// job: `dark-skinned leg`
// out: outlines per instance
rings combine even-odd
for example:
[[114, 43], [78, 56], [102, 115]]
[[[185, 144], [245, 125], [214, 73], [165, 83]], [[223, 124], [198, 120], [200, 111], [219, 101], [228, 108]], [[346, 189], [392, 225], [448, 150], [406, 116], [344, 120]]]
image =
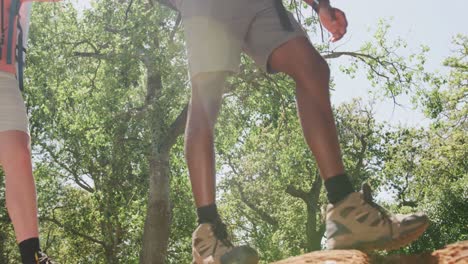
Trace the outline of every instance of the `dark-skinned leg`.
[[215, 203], [215, 187], [216, 183], [214, 137], [214, 128], [221, 104], [223, 90], [228, 72], [201, 73], [192, 78], [192, 97], [189, 112], [186, 131], [185, 146], [186, 157], [196, 205], [199, 225], [192, 235], [192, 249], [193, 263], [204, 263], [209, 258], [222, 259], [222, 263], [237, 263], [254, 264], [258, 263], [258, 257], [256, 251], [246, 246], [234, 247], [229, 240], [225, 226], [218, 215]]
[[199, 208], [215, 203], [215, 185], [216, 181], [214, 143], [214, 128], [221, 104], [223, 90], [228, 73], [226, 72], [217, 72], [215, 73], [201, 73], [192, 78], [192, 96], [189, 109], [186, 131], [185, 132], [185, 153], [196, 205]]
[[296, 91], [298, 111], [305, 138], [317, 161], [323, 179], [326, 180], [332, 177], [343, 174], [344, 170], [335, 122], [330, 101], [329, 89], [330, 73], [328, 65], [320, 54], [315, 49], [305, 37], [300, 37], [289, 41], [275, 50], [270, 57], [270, 67], [276, 71], [285, 73], [292, 77], [296, 83]]
[[382, 215], [380, 211], [372, 201], [370, 187], [363, 188], [363, 194], [354, 191], [348, 178], [345, 174], [333, 115], [329, 95], [329, 84], [330, 74], [328, 65], [306, 38], [297, 38], [288, 42], [274, 51], [270, 58], [270, 66], [275, 70], [286, 73], [295, 80], [297, 97], [298, 111], [306, 140], [315, 156], [323, 178], [330, 203], [327, 208], [326, 219], [326, 227], [327, 245], [328, 249], [353, 248], [357, 247], [367, 249], [396, 249], [407, 244], [421, 235], [427, 227], [429, 223], [427, 216], [423, 214], [410, 214], [391, 218]]

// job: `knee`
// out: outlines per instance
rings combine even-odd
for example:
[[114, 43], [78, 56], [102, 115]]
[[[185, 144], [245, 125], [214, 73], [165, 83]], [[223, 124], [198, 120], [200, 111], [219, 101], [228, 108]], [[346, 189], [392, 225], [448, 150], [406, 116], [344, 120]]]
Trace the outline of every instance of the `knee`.
[[24, 164], [30, 163], [31, 161], [30, 149], [26, 146], [22, 145], [19, 145], [15, 146], [11, 146], [11, 148], [5, 149], [1, 149], [0, 152], [0, 164], [4, 167], [9, 165], [10, 164], [17, 164], [21, 166]]
[[326, 60], [321, 56], [320, 55], [318, 59], [317, 57], [316, 68], [317, 68], [316, 71], [321, 75], [325, 77], [323, 78], [327, 80], [327, 83], [330, 79], [330, 77], [331, 73], [330, 68]]
[[328, 64], [325, 59], [321, 56], [317, 54], [318, 55], [312, 55], [302, 59], [298, 62], [294, 68], [294, 70], [288, 73], [296, 82], [313, 81], [320, 81], [328, 83], [330, 80], [330, 69]]
[[229, 72], [208, 72], [206, 73], [200, 73], [196, 75], [191, 78], [192, 90], [192, 95], [199, 94], [210, 98], [214, 97], [218, 97], [222, 95], [227, 77]]
[[[191, 126], [198, 124], [202, 125], [207, 122], [213, 125], [215, 121], [221, 105], [222, 97], [224, 91], [225, 81], [227, 77], [227, 73], [222, 72], [218, 73], [204, 73], [198, 74], [192, 78], [192, 95], [189, 112], [189, 123], [196, 123]], [[190, 122], [191, 120], [195, 122]]]
[[0, 146], [0, 165], [4, 166], [8, 166], [8, 164], [19, 164], [19, 165], [31, 162], [31, 155], [30, 150], [29, 143], [22, 140], [12, 140], [9, 142], [3, 142]]
[[269, 65], [276, 71], [285, 73], [297, 81], [312, 80], [316, 81], [319, 79], [329, 81], [330, 77], [330, 70], [328, 64], [321, 55], [306, 38], [298, 38], [290, 41], [281, 47], [274, 51], [269, 60]]

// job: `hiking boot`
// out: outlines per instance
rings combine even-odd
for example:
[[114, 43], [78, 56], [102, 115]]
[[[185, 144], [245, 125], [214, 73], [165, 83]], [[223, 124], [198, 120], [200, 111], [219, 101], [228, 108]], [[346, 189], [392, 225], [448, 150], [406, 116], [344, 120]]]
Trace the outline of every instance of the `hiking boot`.
[[400, 248], [407, 245], [421, 236], [429, 225], [429, 220], [427, 216], [421, 213], [404, 215], [391, 215], [373, 201], [369, 185], [364, 184], [362, 188], [362, 192], [355, 192], [350, 194], [342, 201], [334, 205], [330, 204], [327, 206], [326, 221], [327, 249], [347, 249], [351, 248], [365, 250], [391, 250]]
[[53, 261], [44, 253], [40, 251], [36, 253], [35, 257], [36, 261], [35, 264], [56, 264], [55, 262], [51, 262]]
[[193, 259], [192, 264], [257, 264], [259, 260], [257, 253], [255, 250], [247, 246], [236, 247], [229, 241], [225, 223], [224, 225], [219, 218], [213, 223], [206, 223], [199, 225], [197, 229], [194, 232], [192, 238], [192, 253]]

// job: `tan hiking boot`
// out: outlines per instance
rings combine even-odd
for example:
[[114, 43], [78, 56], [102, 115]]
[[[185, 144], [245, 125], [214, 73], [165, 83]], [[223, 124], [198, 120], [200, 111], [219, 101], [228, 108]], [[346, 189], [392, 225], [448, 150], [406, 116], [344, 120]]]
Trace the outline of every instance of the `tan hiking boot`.
[[35, 253], [35, 263], [40, 264], [53, 264], [56, 262], [54, 262], [44, 253], [40, 251]]
[[212, 224], [201, 224], [194, 232], [192, 238], [192, 253], [193, 259], [192, 264], [257, 264], [259, 260], [257, 253], [255, 250], [247, 246], [236, 247], [229, 241], [225, 225], [218, 219]]
[[327, 228], [326, 233], [328, 239], [327, 244], [328, 249], [345, 249], [350, 248], [366, 250], [388, 250], [397, 249], [407, 245], [421, 236], [429, 225], [429, 220], [427, 216], [421, 213], [405, 215], [390, 215], [381, 207], [373, 202], [370, 187], [366, 184], [362, 187], [362, 192], [355, 192], [351, 194], [342, 201], [334, 205], [329, 204], [327, 208], [326, 221]]

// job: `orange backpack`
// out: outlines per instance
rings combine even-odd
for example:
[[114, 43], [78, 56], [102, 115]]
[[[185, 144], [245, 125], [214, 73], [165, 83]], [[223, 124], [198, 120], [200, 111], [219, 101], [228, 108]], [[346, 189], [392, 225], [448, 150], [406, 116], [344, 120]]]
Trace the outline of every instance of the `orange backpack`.
[[23, 3], [35, 1], [44, 2], [56, 2], [60, 0], [0, 0], [0, 24], [1, 28], [0, 43], [0, 71], [16, 74], [19, 84], [21, 90], [23, 90], [24, 82], [23, 84], [24, 60], [24, 56], [26, 48], [25, 45], [25, 38], [22, 26], [20, 22], [21, 16], [26, 16], [29, 14], [21, 14], [20, 11]]

